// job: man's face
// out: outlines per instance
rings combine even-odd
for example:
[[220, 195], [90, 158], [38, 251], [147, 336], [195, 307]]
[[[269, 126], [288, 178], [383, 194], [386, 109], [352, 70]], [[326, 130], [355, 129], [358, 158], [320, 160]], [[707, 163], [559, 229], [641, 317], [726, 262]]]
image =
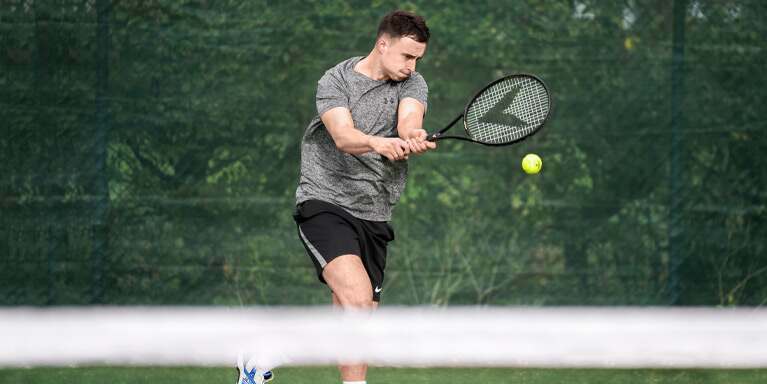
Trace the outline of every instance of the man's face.
[[425, 53], [427, 44], [415, 40], [409, 37], [392, 38], [384, 34], [379, 41], [382, 57], [382, 65], [385, 73], [391, 80], [400, 81], [407, 79], [415, 69], [417, 60], [421, 58]]

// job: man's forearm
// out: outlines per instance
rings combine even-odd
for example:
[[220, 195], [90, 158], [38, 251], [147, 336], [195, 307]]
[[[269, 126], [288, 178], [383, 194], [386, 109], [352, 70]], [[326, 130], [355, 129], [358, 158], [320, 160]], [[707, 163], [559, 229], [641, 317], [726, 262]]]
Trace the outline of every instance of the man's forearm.
[[424, 107], [420, 102], [411, 98], [405, 98], [400, 104], [398, 112], [399, 116], [397, 124], [397, 131], [400, 138], [404, 140], [413, 139], [418, 139], [423, 134], [422, 125], [423, 127]]
[[366, 153], [374, 150], [371, 140], [371, 136], [367, 135], [355, 128], [350, 112], [344, 108], [333, 108], [322, 115], [321, 120], [330, 134], [337, 148], [343, 152], [356, 155]]
[[353, 127], [351, 129], [347, 129], [333, 138], [337, 148], [343, 152], [356, 155], [373, 151], [374, 148], [371, 142], [375, 138], [365, 134]]

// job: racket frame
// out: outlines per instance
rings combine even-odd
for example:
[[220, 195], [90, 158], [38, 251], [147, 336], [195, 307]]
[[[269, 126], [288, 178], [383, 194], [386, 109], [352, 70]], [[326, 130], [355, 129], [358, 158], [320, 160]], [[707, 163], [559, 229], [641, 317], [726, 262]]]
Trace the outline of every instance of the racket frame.
[[[544, 81], [538, 76], [528, 73], [521, 72], [505, 75], [495, 80], [485, 86], [475, 93], [466, 105], [463, 112], [455, 118], [440, 131], [430, 134], [426, 139], [430, 141], [437, 141], [443, 139], [456, 139], [480, 144], [488, 146], [505, 146], [520, 142], [537, 133], [548, 121], [551, 115], [553, 108], [553, 100], [548, 87]], [[534, 78], [543, 86], [546, 91], [549, 107], [546, 115], [542, 122], [538, 124], [537, 128], [528, 134], [520, 138], [513, 141], [501, 143], [490, 143], [478, 141], [471, 138], [468, 129], [465, 116], [467, 115], [469, 108], [472, 104], [484, 91], [498, 83], [512, 77], [524, 77]], [[444, 135], [456, 122], [463, 118], [464, 130], [467, 136]]]

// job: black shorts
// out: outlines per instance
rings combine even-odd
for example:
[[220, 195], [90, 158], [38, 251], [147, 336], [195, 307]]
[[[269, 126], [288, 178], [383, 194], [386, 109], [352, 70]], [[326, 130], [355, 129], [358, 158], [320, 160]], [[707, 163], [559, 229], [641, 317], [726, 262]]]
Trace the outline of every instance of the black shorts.
[[392, 228], [385, 222], [363, 220], [355, 217], [336, 205], [318, 200], [309, 200], [298, 205], [294, 217], [297, 224], [299, 237], [315, 267], [318, 278], [321, 282], [326, 283], [322, 275], [322, 271], [327, 264], [338, 256], [351, 254], [360, 256], [372, 284], [372, 296], [374, 301], [380, 301], [380, 295], [383, 284], [387, 250], [387, 244], [395, 239]]

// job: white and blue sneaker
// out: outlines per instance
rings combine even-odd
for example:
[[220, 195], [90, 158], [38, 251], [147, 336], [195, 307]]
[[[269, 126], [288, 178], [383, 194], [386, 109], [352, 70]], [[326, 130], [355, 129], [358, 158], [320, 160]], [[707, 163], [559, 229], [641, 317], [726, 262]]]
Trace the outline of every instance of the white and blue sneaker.
[[266, 370], [259, 369], [255, 367], [250, 369], [251, 370], [246, 369], [245, 365], [242, 358], [238, 358], [237, 367], [239, 378], [235, 384], [261, 384], [266, 383], [272, 380], [274, 375], [271, 370]]

